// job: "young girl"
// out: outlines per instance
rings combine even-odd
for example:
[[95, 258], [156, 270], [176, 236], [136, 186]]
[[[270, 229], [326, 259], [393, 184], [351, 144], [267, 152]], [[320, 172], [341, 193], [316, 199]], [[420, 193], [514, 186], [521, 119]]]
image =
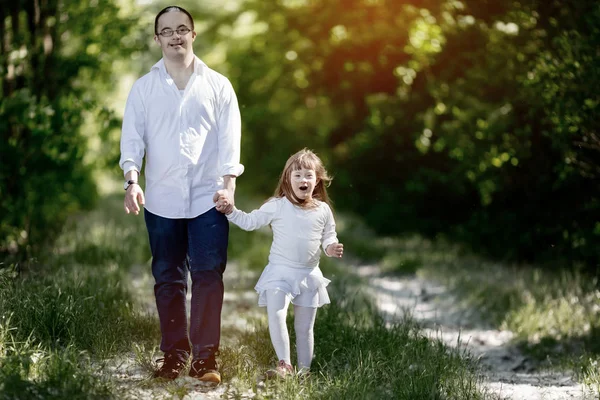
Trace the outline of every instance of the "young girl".
[[[248, 214], [235, 208], [226, 217], [231, 221], [246, 231], [255, 230], [270, 224], [273, 232], [273, 240], [267, 265], [255, 287], [259, 296], [258, 305], [267, 308], [270, 336], [279, 361], [275, 369], [267, 371], [267, 378], [284, 377], [292, 372], [289, 337], [286, 322], [287, 311], [290, 301], [294, 306], [297, 355], [299, 373], [308, 373], [313, 357], [314, 341], [313, 330], [317, 308], [330, 303], [326, 287], [331, 281], [323, 277], [319, 267], [320, 245], [327, 256], [341, 258], [343, 254], [343, 246], [337, 239], [335, 224], [326, 189], [331, 180], [320, 159], [311, 150], [303, 149], [289, 158], [282, 173], [274, 195], [259, 208]], [[226, 199], [219, 196], [216, 209], [221, 210], [227, 206]]]

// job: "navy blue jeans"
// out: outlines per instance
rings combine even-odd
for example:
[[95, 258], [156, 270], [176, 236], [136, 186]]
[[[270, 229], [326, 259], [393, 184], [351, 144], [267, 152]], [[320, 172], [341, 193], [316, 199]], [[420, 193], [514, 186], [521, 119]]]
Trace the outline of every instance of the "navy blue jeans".
[[[153, 214], [146, 210], [144, 214], [152, 253], [152, 271], [155, 281], [154, 289], [162, 337], [160, 349], [166, 353], [173, 353], [186, 360], [191, 352], [194, 359], [205, 359], [218, 352], [220, 337], [221, 313], [224, 293], [223, 276], [226, 267], [229, 226], [228, 221], [224, 214], [214, 208], [193, 219], [168, 219]], [[188, 270], [192, 280], [189, 334], [186, 309], [186, 296], [188, 288]]]

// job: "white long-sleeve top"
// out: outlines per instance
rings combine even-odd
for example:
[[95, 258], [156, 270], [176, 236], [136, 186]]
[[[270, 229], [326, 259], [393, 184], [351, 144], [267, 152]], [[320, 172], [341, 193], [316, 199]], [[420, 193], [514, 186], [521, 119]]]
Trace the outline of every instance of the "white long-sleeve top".
[[152, 67], [151, 71], [135, 82], [127, 100], [123, 121], [121, 140], [121, 156], [119, 164], [125, 174], [132, 170], [140, 171], [145, 155], [145, 208], [154, 214], [168, 218], [193, 218], [211, 209], [214, 205], [212, 198], [215, 192], [223, 187], [223, 175], [240, 176], [245, 169], [240, 162], [241, 118], [236, 96], [232, 86], [228, 79], [210, 68], [197, 57], [194, 61], [194, 70], [184, 91], [180, 91], [168, 73], [162, 59]]
[[286, 197], [270, 199], [258, 209], [248, 213], [236, 209], [226, 217], [240, 228], [248, 231], [255, 230], [270, 224], [273, 232], [273, 240], [269, 257], [269, 265], [284, 265], [297, 268], [311, 268], [318, 267], [320, 256], [320, 246], [325, 250], [330, 244], [338, 242], [333, 214], [327, 203], [319, 202], [318, 207], [310, 209], [306, 209], [293, 205]]

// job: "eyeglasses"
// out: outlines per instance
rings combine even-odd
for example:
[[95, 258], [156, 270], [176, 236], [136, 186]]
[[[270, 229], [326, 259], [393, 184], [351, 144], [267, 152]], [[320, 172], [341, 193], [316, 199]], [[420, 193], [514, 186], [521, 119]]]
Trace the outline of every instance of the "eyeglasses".
[[177, 32], [178, 35], [183, 36], [190, 32], [192, 30], [186, 27], [180, 27], [175, 30], [175, 31], [171, 29], [165, 29], [163, 30], [159, 33], [158, 34], [164, 37], [169, 37], [173, 36], [174, 32]]

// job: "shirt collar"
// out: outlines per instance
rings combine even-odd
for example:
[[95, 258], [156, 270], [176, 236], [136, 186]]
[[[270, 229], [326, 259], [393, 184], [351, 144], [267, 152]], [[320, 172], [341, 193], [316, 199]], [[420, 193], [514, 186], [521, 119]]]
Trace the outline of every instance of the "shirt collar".
[[[194, 56], [194, 74], [199, 75], [203, 75], [204, 69], [208, 67], [207, 66], [203, 61], [196, 56]], [[157, 63], [152, 66], [151, 71], [155, 69], [159, 70], [162, 75], [166, 76], [167, 74], [165, 63], [163, 58], [161, 58]]]

